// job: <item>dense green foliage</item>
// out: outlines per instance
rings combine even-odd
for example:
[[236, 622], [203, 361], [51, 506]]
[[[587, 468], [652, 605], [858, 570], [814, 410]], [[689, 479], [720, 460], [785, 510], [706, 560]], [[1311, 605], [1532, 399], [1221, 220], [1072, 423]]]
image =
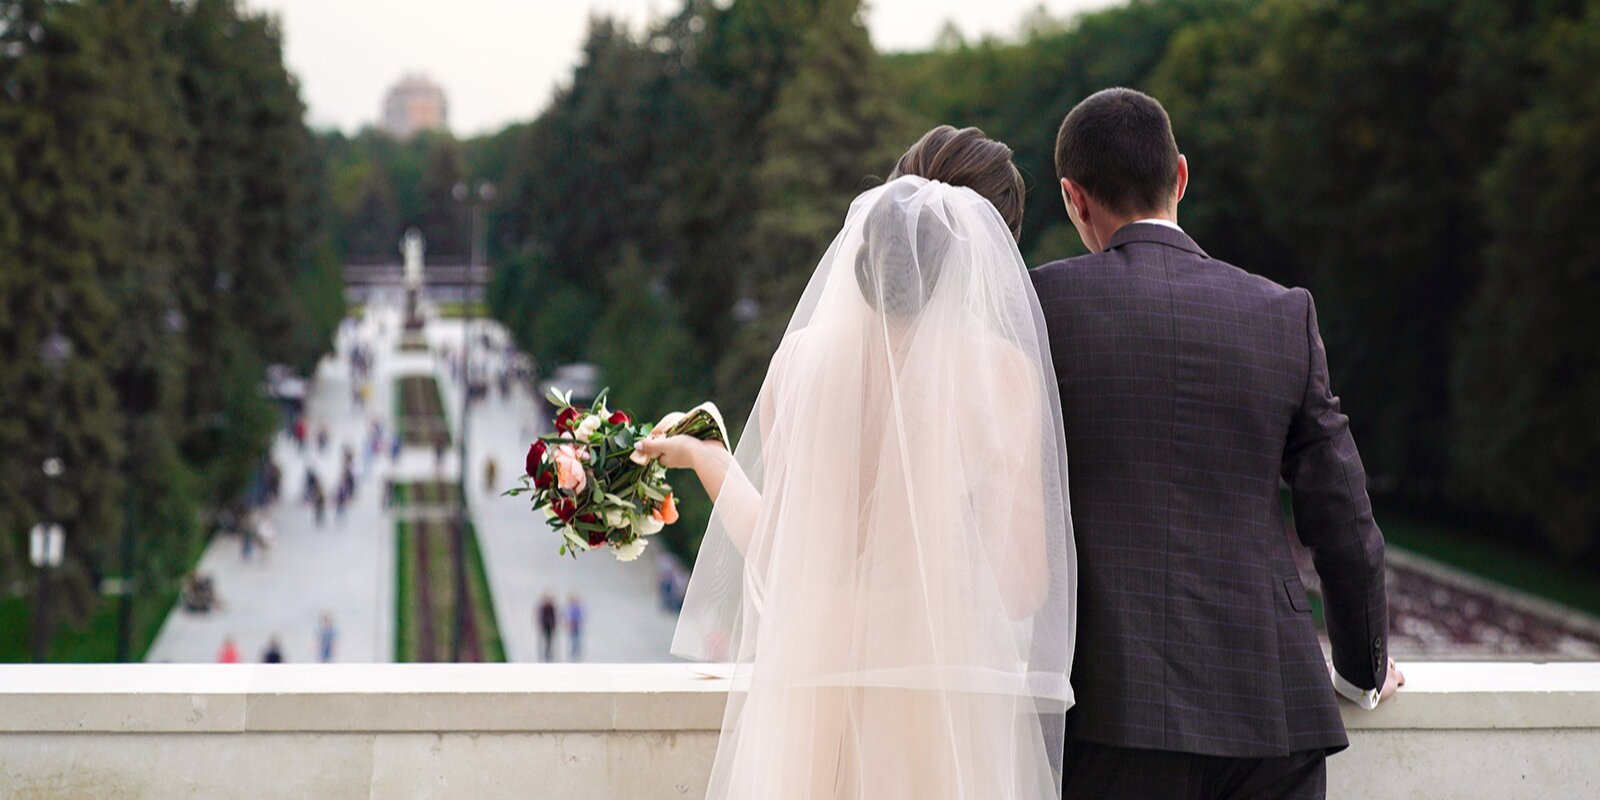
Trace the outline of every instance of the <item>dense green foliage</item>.
[[[1098, 88], [1123, 84], [1152, 92], [1167, 105], [1193, 176], [1180, 221], [1212, 255], [1316, 294], [1333, 370], [1380, 500], [1494, 518], [1511, 539], [1542, 539], [1563, 553], [1600, 552], [1600, 486], [1588, 469], [1600, 456], [1600, 355], [1589, 310], [1600, 297], [1600, 245], [1588, 220], [1600, 168], [1600, 0], [1143, 0], [1061, 21], [1035, 14], [1014, 37], [966, 43], [951, 31], [927, 52], [878, 55], [860, 23], [860, 0], [691, 0], [643, 33], [597, 19], [570, 80], [537, 118], [473, 140], [432, 133], [399, 142], [380, 133], [307, 135], [272, 25], [221, 0], [0, 1], [0, 307], [0, 531], [0, 563], [16, 564], [19, 535], [40, 512], [50, 416], [60, 414], [71, 471], [62, 493], [82, 589], [125, 513], [160, 522], [163, 537], [193, 528], [194, 512], [236, 491], [269, 420], [252, 388], [264, 361], [305, 362], [338, 314], [335, 257], [393, 260], [404, 228], [423, 229], [432, 259], [461, 259], [470, 245], [457, 183], [491, 179], [501, 191], [487, 210], [491, 308], [544, 369], [580, 359], [600, 365], [619, 402], [645, 418], [713, 396], [740, 425], [798, 294], [854, 195], [884, 176], [898, 152], [934, 123], [978, 126], [1012, 146], [1030, 189], [1021, 249], [1036, 264], [1082, 252], [1055, 187], [1053, 135], [1067, 109]], [[36, 355], [57, 317], [78, 351], [56, 378]], [[704, 503], [691, 497], [670, 542], [687, 553], [704, 521]], [[183, 331], [171, 332], [166, 309], [181, 311]]]
[[[238, 499], [261, 459], [277, 413], [260, 391], [265, 363], [310, 366], [343, 312], [336, 257], [319, 225], [313, 188], [322, 180], [296, 85], [284, 67], [279, 33], [271, 20], [244, 12], [231, 0], [105, 0], [81, 3], [6, 0], [0, 3], [0, 365], [0, 581], [34, 577], [25, 557], [27, 529], [44, 518], [59, 520], [68, 532], [66, 562], [56, 581], [57, 620], [82, 621], [95, 612], [99, 578], [122, 574], [128, 558], [143, 602], [170, 601], [172, 581], [189, 567], [208, 513]], [[57, 329], [71, 344], [71, 355], [53, 370], [42, 357], [41, 344]], [[52, 454], [62, 457], [66, 472], [52, 482], [39, 467]], [[124, 525], [138, 534], [129, 553], [118, 545]]]
[[[888, 170], [895, 152], [934, 122], [977, 126], [1012, 145], [1031, 189], [1021, 249], [1036, 264], [1082, 252], [1060, 204], [1053, 166], [1053, 135], [1067, 109], [1098, 88], [1122, 84], [1150, 91], [1167, 104], [1194, 176], [1180, 218], [1212, 254], [1316, 294], [1335, 372], [1379, 497], [1393, 503], [1496, 515], [1511, 539], [1530, 529], [1564, 553], [1600, 550], [1600, 486], [1587, 466], [1600, 458], [1600, 429], [1589, 411], [1600, 401], [1600, 356], [1589, 311], [1600, 297], [1600, 256], [1587, 217], [1597, 198], [1600, 86], [1587, 77], [1600, 62], [1600, 4], [1578, 0], [1265, 0], [1145, 0], [1060, 22], [1037, 16], [1013, 39], [967, 43], [948, 33], [932, 51], [871, 57], [852, 2], [741, 0], [728, 4], [691, 3], [640, 38], [599, 21], [571, 83], [536, 121], [515, 132], [495, 234], [501, 266], [492, 307], [544, 362], [599, 359], [612, 383], [633, 382], [670, 406], [686, 393], [711, 393], [736, 412], [746, 409], [795, 297], [852, 195]], [[604, 309], [657, 298], [623, 334]]]

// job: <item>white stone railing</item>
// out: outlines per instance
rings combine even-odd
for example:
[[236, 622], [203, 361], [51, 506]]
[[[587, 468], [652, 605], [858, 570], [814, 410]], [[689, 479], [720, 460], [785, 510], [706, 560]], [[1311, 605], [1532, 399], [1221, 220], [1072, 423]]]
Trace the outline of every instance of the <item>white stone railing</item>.
[[[544, 798], [609, 800], [701, 797], [716, 744], [727, 684], [694, 665], [668, 665], [0, 666], [0, 798]], [[1330, 761], [1330, 798], [1600, 798], [1600, 664], [1429, 663], [1407, 665], [1408, 684], [1399, 696], [1374, 712], [1346, 709], [1353, 747]]]

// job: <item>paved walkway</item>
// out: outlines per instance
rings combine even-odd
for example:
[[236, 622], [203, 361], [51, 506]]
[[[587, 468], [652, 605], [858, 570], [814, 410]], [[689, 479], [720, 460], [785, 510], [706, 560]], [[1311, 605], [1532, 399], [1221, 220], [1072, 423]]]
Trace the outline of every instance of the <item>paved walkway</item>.
[[[353, 403], [348, 363], [342, 355], [323, 359], [307, 405], [309, 419], [330, 431], [328, 450], [300, 452], [286, 435], [273, 443], [273, 456], [284, 472], [282, 498], [265, 512], [277, 533], [275, 545], [246, 562], [236, 537], [218, 537], [207, 547], [198, 570], [213, 577], [225, 607], [204, 615], [173, 609], [146, 658], [154, 662], [213, 662], [224, 636], [234, 636], [243, 661], [258, 661], [270, 637], [279, 635], [286, 661], [305, 662], [316, 658], [316, 630], [321, 613], [331, 613], [339, 631], [336, 662], [388, 662], [394, 657], [394, 516], [380, 506], [384, 476], [400, 481], [454, 479], [458, 469], [454, 448], [438, 466], [431, 448], [405, 447], [397, 464], [380, 457], [371, 473], [362, 476], [357, 496], [342, 523], [330, 511], [323, 527], [315, 526], [310, 508], [299, 501], [307, 467], [315, 468], [326, 486], [334, 485], [343, 443], [358, 448], [371, 418], [393, 431], [393, 382], [399, 375], [436, 374], [452, 424], [457, 425], [461, 389], [434, 354], [445, 348], [460, 350], [464, 326], [457, 320], [433, 320], [427, 330], [433, 353], [407, 353], [398, 351], [399, 315], [390, 310], [376, 313], [343, 335], [337, 353], [344, 354], [351, 334], [373, 344], [372, 400], [364, 413]], [[666, 661], [676, 616], [658, 609], [654, 552], [625, 565], [607, 553], [588, 554], [576, 560], [557, 555], [558, 539], [524, 499], [499, 497], [522, 472], [523, 458], [540, 416], [534, 396], [520, 387], [507, 399], [496, 393], [472, 410], [468, 499], [478, 530], [500, 629], [509, 661], [538, 661], [539, 639], [534, 619], [536, 605], [547, 591], [564, 607], [571, 593], [581, 596], [587, 612], [583, 660], [602, 662]], [[501, 485], [489, 492], [483, 485], [484, 458], [496, 459]], [[492, 322], [476, 324], [503, 342], [505, 331]], [[558, 642], [561, 661], [571, 658], [565, 633]]]
[[[506, 399], [496, 391], [472, 409], [470, 426], [468, 500], [476, 523], [502, 637], [509, 661], [538, 661], [539, 637], [533, 615], [544, 593], [552, 593], [564, 609], [567, 597], [576, 591], [587, 610], [582, 659], [595, 662], [652, 662], [673, 660], [668, 652], [677, 615], [660, 610], [657, 596], [655, 546], [635, 562], [620, 563], [608, 552], [584, 553], [575, 559], [558, 555], [559, 537], [547, 526], [542, 513], [533, 512], [526, 497], [511, 498], [499, 496], [521, 476], [526, 452], [538, 425], [548, 425], [533, 394], [519, 387]], [[431, 327], [432, 341], [460, 350], [464, 325], [458, 320], [443, 320]], [[441, 371], [447, 413], [457, 426], [462, 387]], [[499, 485], [488, 491], [484, 486], [484, 459], [496, 460]], [[507, 333], [494, 322], [480, 321], [473, 324], [503, 343]], [[570, 660], [566, 636], [558, 640], [559, 660]]]
[[[205, 614], [190, 614], [177, 607], [170, 613], [146, 658], [153, 662], [213, 662], [225, 636], [234, 636], [242, 661], [259, 661], [271, 636], [278, 636], [287, 662], [315, 661], [319, 616], [330, 613], [339, 632], [333, 658], [340, 662], [391, 661], [394, 648], [394, 534], [391, 519], [381, 507], [382, 474], [391, 468], [386, 457], [379, 457], [372, 470], [360, 476], [356, 496], [342, 521], [335, 516], [331, 500], [345, 443], [357, 451], [357, 469], [362, 467], [361, 447], [370, 420], [377, 418], [392, 432], [390, 370], [397, 360], [389, 354], [397, 325], [391, 314], [379, 338], [375, 319], [355, 324], [341, 335], [338, 353], [343, 354], [352, 334], [374, 344], [375, 359], [370, 406], [363, 411], [353, 402], [349, 362], [341, 355], [323, 359], [306, 404], [312, 431], [325, 424], [331, 437], [326, 451], [318, 452], [312, 441], [302, 454], [287, 435], [279, 435], [272, 447], [273, 457], [283, 471], [282, 497], [265, 511], [277, 535], [269, 552], [258, 547], [252, 560], [244, 560], [238, 537], [216, 536], [203, 554], [198, 571], [213, 578], [224, 607]], [[311, 508], [301, 500], [307, 468], [316, 470], [330, 497], [326, 521], [316, 526]], [[414, 453], [401, 464], [432, 468], [432, 454]]]

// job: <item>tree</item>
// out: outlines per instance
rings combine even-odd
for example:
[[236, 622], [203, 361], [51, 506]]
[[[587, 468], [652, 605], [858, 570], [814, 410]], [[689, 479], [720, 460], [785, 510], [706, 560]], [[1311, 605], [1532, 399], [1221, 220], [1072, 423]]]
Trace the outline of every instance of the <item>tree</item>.
[[1272, 9], [1264, 6], [1238, 16], [1199, 21], [1174, 33], [1163, 60], [1154, 68], [1148, 82], [1151, 93], [1161, 99], [1170, 116], [1181, 149], [1190, 164], [1190, 184], [1179, 209], [1182, 226], [1207, 248], [1208, 253], [1287, 285], [1302, 285], [1306, 280], [1265, 222], [1269, 215], [1261, 185], [1265, 179], [1259, 160], [1240, 156], [1259, 151], [1265, 131], [1266, 104], [1259, 44], [1268, 34]]
[[[0, 309], [0, 432], [0, 519], [10, 552], [24, 553], [27, 531], [36, 522], [57, 521], [69, 532], [65, 562], [54, 578], [56, 619], [80, 619], [92, 604], [102, 548], [117, 519], [117, 463], [122, 451], [110, 371], [117, 308], [105, 292], [102, 257], [113, 247], [117, 226], [106, 192], [126, 143], [103, 125], [115, 100], [100, 78], [104, 65], [102, 22], [92, 8], [14, 1], [0, 7], [5, 47], [0, 83], [7, 100], [0, 104], [0, 233]], [[46, 364], [40, 348], [57, 331], [71, 343], [72, 355], [53, 368]], [[66, 466], [59, 478], [46, 477], [40, 466], [55, 456]]]
[[403, 233], [398, 202], [385, 170], [378, 165], [368, 163], [359, 165], [352, 171], [359, 172], [358, 184], [352, 205], [346, 212], [348, 219], [346, 226], [347, 255], [375, 259], [393, 258]]
[[751, 231], [752, 262], [742, 275], [745, 295], [758, 302], [759, 315], [744, 329], [719, 366], [719, 394], [737, 420], [748, 415], [772, 355], [817, 262], [840, 227], [852, 199], [886, 174], [908, 137], [904, 118], [889, 96], [875, 51], [859, 19], [859, 3], [854, 0], [825, 0], [805, 35], [793, 77], [780, 89], [775, 107], [763, 124], [765, 149], [752, 190], [760, 203]]
[[1490, 233], [1483, 279], [1467, 317], [1467, 333], [1455, 360], [1456, 425], [1462, 433], [1456, 454], [1470, 494], [1501, 514], [1534, 520], [1548, 541], [1563, 553], [1595, 552], [1600, 546], [1600, 487], [1592, 479], [1593, 465], [1600, 460], [1600, 424], [1593, 412], [1600, 404], [1600, 340], [1578, 332], [1593, 331], [1593, 309], [1600, 306], [1600, 233], [1592, 223], [1596, 179], [1600, 177], [1600, 90], [1592, 79], [1600, 64], [1600, 4], [1590, 2], [1581, 18], [1560, 19], [1549, 25], [1535, 53], [1544, 73], [1530, 105], [1513, 119], [1507, 144], [1487, 171], [1479, 187]]
[[428, 151], [427, 160], [421, 183], [424, 206], [418, 226], [425, 238], [430, 256], [438, 260], [458, 259], [465, 263], [472, 246], [468, 240], [466, 205], [454, 196], [456, 186], [463, 183], [462, 160], [461, 149], [454, 139], [446, 135], [434, 138]]
[[[186, 213], [198, 244], [196, 257], [180, 274], [180, 299], [191, 357], [184, 412], [194, 423], [183, 439], [184, 457], [199, 468], [206, 502], [213, 507], [235, 501], [264, 450], [272, 423], [270, 406], [257, 392], [237, 390], [225, 380], [259, 381], [259, 367], [266, 362], [301, 363], [292, 331], [300, 304], [292, 294], [306, 239], [299, 213], [310, 146], [296, 84], [284, 66], [279, 33], [271, 19], [242, 13], [232, 0], [198, 0], [183, 7], [170, 39], [184, 66], [180, 79], [187, 115], [196, 136], [194, 162], [196, 187]], [[254, 377], [243, 371], [256, 366]]]

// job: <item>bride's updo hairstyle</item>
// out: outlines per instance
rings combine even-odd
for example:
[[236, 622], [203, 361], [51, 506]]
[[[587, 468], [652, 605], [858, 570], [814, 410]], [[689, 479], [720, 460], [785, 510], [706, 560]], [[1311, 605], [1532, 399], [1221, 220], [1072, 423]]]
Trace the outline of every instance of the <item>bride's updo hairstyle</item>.
[[993, 205], [1015, 239], [1020, 235], [1024, 196], [1023, 179], [1011, 160], [1012, 149], [974, 128], [956, 129], [945, 124], [928, 132], [900, 158], [884, 191], [869, 209], [863, 227], [863, 240], [856, 259], [856, 278], [864, 299], [877, 311], [900, 318], [917, 315], [931, 298], [955, 232], [937, 205], [917, 199], [920, 182], [896, 180], [910, 176], [970, 189]]
[[995, 206], [1016, 239], [1020, 239], [1025, 197], [1024, 180], [1013, 162], [1013, 152], [1009, 146], [986, 136], [980, 129], [973, 127], [958, 129], [948, 125], [940, 125], [927, 132], [898, 161], [888, 180], [910, 175], [971, 189]]

